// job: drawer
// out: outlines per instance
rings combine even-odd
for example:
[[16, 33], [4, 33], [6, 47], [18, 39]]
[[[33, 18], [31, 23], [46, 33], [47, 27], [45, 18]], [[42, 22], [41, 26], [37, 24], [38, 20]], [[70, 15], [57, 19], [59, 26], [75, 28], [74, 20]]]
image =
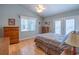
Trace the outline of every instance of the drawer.
[[13, 29], [10, 28], [4, 27], [4, 31], [9, 31]]
[[16, 34], [12, 34], [9, 36], [14, 37], [19, 37], [19, 34], [17, 32]]
[[20, 29], [17, 27], [13, 28], [15, 27], [11, 28], [10, 30], [17, 31]]
[[19, 39], [10, 39], [10, 44], [18, 43], [19, 41]]
[[9, 38], [13, 39], [19, 39], [19, 37], [17, 36], [14, 36]]
[[6, 31], [10, 31], [13, 30], [18, 31], [19, 29], [19, 27], [4, 27], [5, 32]]

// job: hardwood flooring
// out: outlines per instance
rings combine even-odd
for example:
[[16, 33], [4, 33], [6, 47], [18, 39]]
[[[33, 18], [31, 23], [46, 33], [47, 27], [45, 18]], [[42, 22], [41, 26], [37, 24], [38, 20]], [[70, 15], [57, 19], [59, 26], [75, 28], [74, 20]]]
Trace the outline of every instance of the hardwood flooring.
[[28, 39], [23, 41], [22, 41], [17, 44], [14, 44], [10, 45], [9, 50], [9, 54], [12, 55], [45, 55], [45, 54], [41, 49], [37, 48], [36, 47], [34, 41], [34, 39]]

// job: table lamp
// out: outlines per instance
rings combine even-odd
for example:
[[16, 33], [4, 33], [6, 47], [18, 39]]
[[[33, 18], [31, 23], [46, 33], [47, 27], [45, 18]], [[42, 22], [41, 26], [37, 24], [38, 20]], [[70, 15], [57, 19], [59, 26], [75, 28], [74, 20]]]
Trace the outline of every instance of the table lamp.
[[75, 31], [73, 31], [69, 33], [67, 39], [66, 38], [65, 43], [71, 46], [72, 46], [72, 54], [74, 55], [78, 54], [76, 52], [76, 47], [79, 47], [79, 33]]

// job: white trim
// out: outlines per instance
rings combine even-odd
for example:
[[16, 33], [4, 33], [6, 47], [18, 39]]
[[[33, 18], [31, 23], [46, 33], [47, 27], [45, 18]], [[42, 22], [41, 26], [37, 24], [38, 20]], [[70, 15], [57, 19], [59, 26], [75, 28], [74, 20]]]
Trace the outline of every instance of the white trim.
[[32, 37], [28, 37], [21, 39], [18, 40], [20, 41], [30, 39], [35, 39], [36, 36], [30, 36]]

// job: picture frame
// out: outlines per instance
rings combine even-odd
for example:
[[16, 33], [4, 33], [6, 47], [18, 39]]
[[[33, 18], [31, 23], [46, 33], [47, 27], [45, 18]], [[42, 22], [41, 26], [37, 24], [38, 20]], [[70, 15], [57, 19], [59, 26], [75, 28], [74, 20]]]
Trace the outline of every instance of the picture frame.
[[46, 25], [50, 25], [50, 22], [45, 22]]
[[15, 25], [15, 19], [13, 18], [9, 18], [8, 21], [8, 25]]
[[45, 24], [48, 24], [46, 21]]

